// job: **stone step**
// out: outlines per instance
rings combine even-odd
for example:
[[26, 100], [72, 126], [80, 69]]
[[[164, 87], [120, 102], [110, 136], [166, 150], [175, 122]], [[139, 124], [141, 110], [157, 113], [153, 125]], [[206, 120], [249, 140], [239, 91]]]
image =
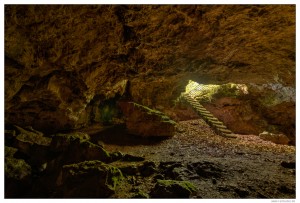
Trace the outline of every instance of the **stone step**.
[[208, 119], [209, 121], [220, 122], [217, 118], [213, 117], [212, 117]]
[[198, 112], [202, 114], [210, 114], [210, 112], [209, 111], [205, 111], [197, 109]]
[[202, 111], [205, 111], [210, 112], [207, 110], [203, 107], [198, 107], [198, 109]]
[[217, 125], [219, 124], [220, 125], [224, 125], [223, 122], [220, 121], [215, 118], [214, 119], [210, 119], [210, 122]]
[[218, 135], [228, 138], [236, 138], [235, 134], [234, 134], [225, 126], [223, 122], [220, 121], [212, 114], [202, 105], [196, 100], [190, 96], [186, 94], [182, 96], [184, 97], [184, 98], [196, 111], [211, 127], [211, 128], [215, 130]]
[[195, 103], [197, 104], [200, 103], [196, 101], [191, 99], [188, 99], [189, 102], [193, 104]]
[[237, 138], [237, 136], [235, 134], [231, 133], [232, 134], [223, 133], [223, 136], [227, 138]]
[[[213, 121], [212, 119], [215, 119], [215, 117], [214, 116], [208, 116], [206, 115], [204, 116], [202, 115], [204, 119], [208, 120], [208, 121]], [[212, 123], [210, 122], [210, 123]], [[214, 120], [215, 121], [215, 120]]]
[[220, 133], [232, 134], [232, 131], [231, 131], [227, 129], [218, 129], [218, 131], [222, 132]]
[[220, 129], [227, 129], [227, 127], [223, 125], [220, 125], [214, 124], [214, 126]]
[[198, 107], [197, 110], [204, 113], [211, 113], [209, 111], [204, 108]]
[[197, 108], [201, 109], [201, 106], [198, 104], [193, 104], [192, 107], [194, 108], [196, 108], [199, 109]]
[[213, 117], [215, 116], [210, 113], [199, 113], [204, 116], [212, 117], [215, 118]]

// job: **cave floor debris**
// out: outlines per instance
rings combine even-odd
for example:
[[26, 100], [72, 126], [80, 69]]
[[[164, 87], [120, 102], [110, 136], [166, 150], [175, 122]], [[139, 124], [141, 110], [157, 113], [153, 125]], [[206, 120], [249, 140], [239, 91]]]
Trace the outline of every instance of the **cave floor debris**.
[[197, 192], [190, 197], [195, 198], [295, 198], [295, 167], [285, 167], [295, 163], [295, 146], [280, 145], [260, 139], [257, 135], [237, 135], [237, 139], [229, 139], [216, 135], [210, 127], [201, 119], [190, 120], [178, 122], [178, 127], [174, 137], [164, 139], [160, 138], [143, 138], [127, 135], [125, 126], [114, 127], [103, 129], [98, 129], [94, 126], [84, 130], [85, 132], [90, 133], [92, 142], [104, 145], [105, 149], [109, 151], [119, 151], [133, 155], [144, 157], [146, 161], [153, 163], [158, 167], [147, 175], [139, 174], [127, 175], [127, 180], [122, 183], [113, 198], [131, 198], [133, 197], [142, 198], [144, 194], [149, 194], [158, 179], [171, 179], [176, 180], [189, 181], [196, 186]]

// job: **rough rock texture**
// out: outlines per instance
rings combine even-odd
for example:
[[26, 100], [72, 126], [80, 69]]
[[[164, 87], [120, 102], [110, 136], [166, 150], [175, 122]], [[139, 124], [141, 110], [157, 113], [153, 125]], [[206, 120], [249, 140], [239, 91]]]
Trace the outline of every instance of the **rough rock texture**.
[[121, 181], [123, 177], [121, 171], [117, 168], [103, 163], [99, 161], [87, 161], [83, 162], [69, 165], [64, 165], [60, 174], [57, 180], [57, 185], [62, 187], [62, 197], [67, 198], [96, 198], [107, 197], [113, 194], [119, 181]]
[[295, 131], [295, 88], [286, 86], [279, 83], [273, 83], [258, 85], [252, 83], [248, 84], [235, 84], [231, 83], [219, 85], [209, 85], [199, 84], [193, 81], [190, 81], [186, 88], [186, 92], [192, 97], [202, 104], [215, 116], [223, 122], [235, 133], [246, 134], [258, 134], [266, 130], [274, 133], [287, 134], [291, 141], [286, 143], [294, 143]]
[[[79, 128], [92, 122], [98, 103], [119, 95], [126, 95], [135, 102], [155, 108], [160, 106], [169, 107], [184, 89], [189, 79], [202, 83], [221, 84], [230, 82], [262, 84], [279, 83], [287, 87], [295, 87], [295, 5], [183, 5], [177, 6], [165, 5], [161, 6], [155, 5], [46, 5], [5, 5], [5, 124], [29, 125], [36, 129], [49, 133], [67, 129]], [[283, 104], [279, 107], [260, 111], [269, 111], [267, 119], [282, 123], [286, 119], [292, 119], [281, 109], [294, 108], [292, 103]], [[277, 118], [277, 111], [283, 116]]]
[[173, 136], [175, 132], [175, 127], [176, 123], [163, 113], [159, 111], [143, 106], [133, 102], [120, 102], [119, 105], [126, 117], [126, 126], [130, 134], [147, 137], [150, 136]]
[[19, 153], [21, 153], [28, 158], [27, 161], [32, 164], [39, 165], [43, 164], [48, 159], [49, 153], [49, 147], [51, 143], [52, 139], [48, 137], [46, 137], [40, 132], [35, 130], [30, 127], [28, 127], [24, 129], [18, 126], [13, 126], [16, 130], [17, 135], [14, 140], [12, 145], [17, 148], [18, 148]]
[[259, 136], [261, 139], [273, 142], [277, 144], [288, 144], [290, 141], [287, 136], [286, 136], [283, 134], [275, 134], [264, 131], [264, 132], [259, 134]]
[[196, 187], [191, 183], [187, 181], [183, 181], [165, 180], [157, 180], [157, 182], [155, 186], [151, 192], [151, 196], [154, 198], [189, 198], [192, 193], [196, 191]]
[[54, 162], [55, 167], [57, 167], [56, 165], [68, 164], [72, 163], [81, 162], [87, 160], [99, 160], [109, 162], [111, 159], [110, 154], [106, 151], [104, 150], [102, 146], [98, 145], [95, 144], [88, 141], [84, 138], [80, 138], [77, 134], [56, 134], [52, 139], [51, 146], [50, 144], [51, 151], [58, 153], [60, 153], [60, 155]]
[[30, 179], [32, 172], [31, 166], [27, 163], [24, 160], [15, 158], [14, 156], [18, 149], [10, 147], [5, 146], [5, 197], [8, 198], [14, 197], [14, 198], [18, 197], [22, 197], [29, 190], [28, 186], [30, 183]]
[[[65, 197], [72, 198], [77, 197], [92, 198], [160, 198], [164, 197], [171, 198], [275, 198], [295, 198], [295, 187], [296, 183], [295, 174], [295, 146], [279, 145], [262, 139], [254, 135], [237, 135], [237, 139], [227, 139], [216, 135], [202, 119], [177, 122], [178, 129], [172, 139], [141, 139], [126, 133], [126, 128], [109, 128], [115, 131], [106, 131], [90, 134], [90, 138], [85, 133], [79, 132], [53, 135], [51, 144], [48, 148], [51, 155], [44, 160], [41, 166], [27, 160], [33, 160], [38, 154], [24, 154], [19, 149], [5, 146], [5, 198], [61, 198]], [[8, 134], [14, 135], [11, 142], [4, 143], [13, 143], [24, 129], [19, 127], [19, 130], [6, 130]], [[113, 151], [108, 153], [98, 143], [102, 142], [106, 150]], [[30, 128], [37, 134], [43, 134]], [[109, 156], [97, 156], [100, 154]]]
[[[12, 137], [6, 136], [5, 139], [9, 138], [10, 142], [4, 142], [9, 146], [5, 146], [5, 198], [47, 198], [51, 197], [55, 198], [70, 197], [87, 197], [85, 198], [96, 197], [101, 198], [113, 195], [117, 185], [123, 177], [121, 171], [116, 167], [107, 163], [116, 162], [126, 164], [145, 160], [145, 158], [124, 153], [118, 151], [108, 152], [100, 145], [90, 142], [92, 140], [89, 135], [81, 132], [74, 132], [66, 134], [56, 134], [49, 137], [44, 137], [42, 133], [30, 127], [22, 128], [18, 126], [14, 126], [14, 130], [5, 130], [9, 133], [15, 135]], [[139, 167], [143, 174], [149, 173], [152, 165], [147, 162]]]

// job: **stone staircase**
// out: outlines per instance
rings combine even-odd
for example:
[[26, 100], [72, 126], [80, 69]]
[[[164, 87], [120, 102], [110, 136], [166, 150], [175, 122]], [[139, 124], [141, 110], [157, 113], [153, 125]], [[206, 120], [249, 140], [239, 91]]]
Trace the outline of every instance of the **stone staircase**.
[[186, 94], [182, 94], [182, 98], [188, 102], [193, 108], [206, 122], [217, 134], [223, 137], [230, 138], [236, 138], [236, 135], [231, 131], [220, 121], [206, 109], [196, 100], [191, 97], [190, 95], [185, 93]]

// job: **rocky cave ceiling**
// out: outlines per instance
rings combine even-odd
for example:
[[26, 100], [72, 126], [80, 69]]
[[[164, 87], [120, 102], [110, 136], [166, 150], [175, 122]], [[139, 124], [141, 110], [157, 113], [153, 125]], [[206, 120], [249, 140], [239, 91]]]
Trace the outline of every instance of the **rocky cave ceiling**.
[[[133, 101], [150, 107], [165, 110], [172, 107], [174, 101], [184, 89], [190, 79], [205, 84], [222, 84], [231, 83], [261, 85], [266, 85], [271, 88], [253, 95], [247, 100], [255, 100], [266, 95], [275, 86], [295, 88], [295, 5], [182, 5], [178, 6], [164, 5], [63, 5], [5, 5], [5, 124], [29, 125], [39, 130], [48, 131], [56, 131], [81, 127], [90, 123], [95, 103], [115, 98], [117, 94], [124, 94]], [[295, 136], [295, 101], [284, 101], [272, 106], [272, 108], [256, 108], [255, 113], [265, 114], [267, 122], [277, 125], [282, 124], [281, 129], [291, 137]], [[256, 102], [252, 102], [254, 106], [260, 106]]]

